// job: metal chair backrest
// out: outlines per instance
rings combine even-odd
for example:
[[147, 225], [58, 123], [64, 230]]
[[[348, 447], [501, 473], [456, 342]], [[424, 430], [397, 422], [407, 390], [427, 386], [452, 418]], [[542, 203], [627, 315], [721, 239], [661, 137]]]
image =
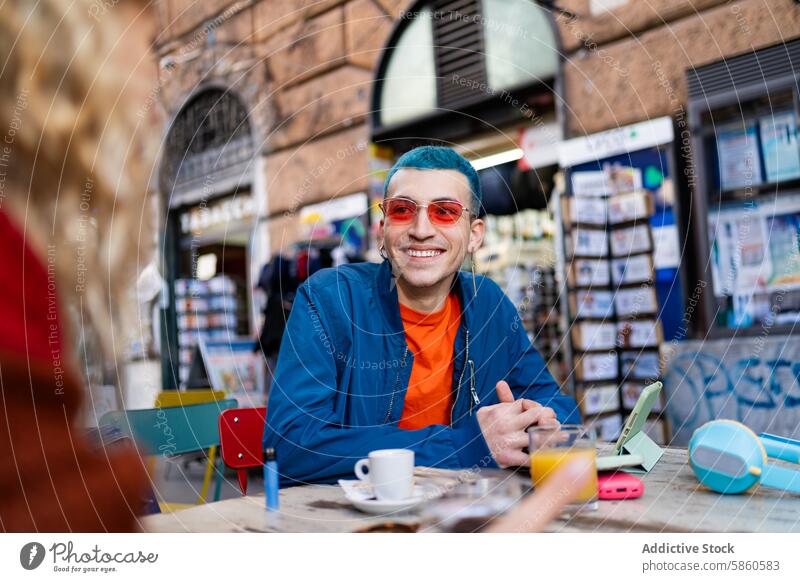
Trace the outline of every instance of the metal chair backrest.
[[219, 417], [219, 430], [223, 461], [229, 467], [237, 470], [241, 491], [246, 496], [247, 488], [247, 469], [263, 466], [263, 441], [266, 413], [266, 406], [256, 408], [237, 408], [224, 411]]

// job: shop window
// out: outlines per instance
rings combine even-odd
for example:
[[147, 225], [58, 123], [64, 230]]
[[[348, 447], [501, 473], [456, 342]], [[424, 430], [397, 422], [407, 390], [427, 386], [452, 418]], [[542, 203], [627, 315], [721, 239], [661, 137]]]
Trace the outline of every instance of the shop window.
[[543, 84], [550, 85], [558, 71], [557, 45], [551, 14], [528, 0], [434, 0], [418, 3], [403, 15], [378, 68], [374, 101], [376, 128], [383, 128], [417, 121], [437, 112], [458, 110], [467, 106], [495, 99], [510, 99], [502, 91]]
[[549, 15], [528, 0], [482, 0], [485, 21], [484, 30], [488, 81], [493, 90], [508, 89], [534, 79], [541, 82], [546, 82], [555, 77], [558, 66], [556, 42]]
[[[713, 64], [690, 75], [690, 99], [694, 136], [694, 157], [697, 162], [699, 205], [699, 228], [705, 229], [711, 284], [707, 303], [707, 320], [716, 333], [730, 334], [746, 331], [751, 333], [790, 332], [800, 323], [800, 143], [798, 139], [798, 89], [789, 67], [778, 66], [794, 52], [800, 53], [800, 43], [794, 42], [785, 47], [772, 48], [732, 58], [722, 64]], [[774, 75], [749, 82], [746, 76], [759, 66]], [[717, 94], [700, 92], [709, 87], [717, 88]]]
[[431, 13], [429, 9], [423, 9], [418, 17], [412, 20], [394, 48], [383, 80], [380, 104], [382, 125], [392, 125], [416, 118], [436, 108], [436, 87], [433, 54], [433, 34]]

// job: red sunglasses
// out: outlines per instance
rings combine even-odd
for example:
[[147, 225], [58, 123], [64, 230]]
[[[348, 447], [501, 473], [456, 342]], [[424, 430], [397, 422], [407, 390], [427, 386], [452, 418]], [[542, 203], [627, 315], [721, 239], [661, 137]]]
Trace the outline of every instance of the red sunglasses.
[[465, 211], [472, 214], [463, 204], [454, 200], [435, 201], [428, 204], [420, 204], [410, 199], [397, 197], [386, 199], [380, 205], [385, 217], [392, 223], [398, 225], [409, 224], [414, 221], [420, 209], [427, 209], [427, 215], [432, 224], [442, 226], [454, 225]]

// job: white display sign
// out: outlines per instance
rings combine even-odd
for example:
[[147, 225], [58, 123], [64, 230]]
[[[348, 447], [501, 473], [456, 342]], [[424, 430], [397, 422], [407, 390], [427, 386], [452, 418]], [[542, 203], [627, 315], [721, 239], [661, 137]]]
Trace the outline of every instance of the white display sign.
[[601, 160], [613, 156], [645, 149], [671, 142], [674, 138], [673, 123], [671, 117], [663, 117], [643, 122], [565, 141], [559, 145], [559, 164], [563, 167], [569, 167], [584, 163]]
[[569, 238], [571, 247], [571, 256], [604, 257], [608, 255], [608, 233], [604, 230], [594, 230], [578, 228], [571, 233]]
[[658, 346], [660, 338], [660, 332], [659, 323], [654, 320], [646, 320], [642, 321], [627, 321], [617, 323], [617, 345], [622, 348], [631, 348], [654, 347]]
[[654, 252], [653, 256], [656, 269], [677, 268], [680, 263], [680, 255], [679, 236], [677, 226], [673, 224], [659, 227], [654, 227], [652, 231], [654, 242]]
[[615, 285], [647, 282], [653, 279], [653, 261], [649, 255], [643, 254], [611, 260], [611, 273], [612, 279]]
[[650, 231], [648, 225], [638, 225], [636, 226], [612, 231], [611, 236], [611, 252], [613, 256], [630, 256], [628, 255], [649, 251], [651, 247]]
[[632, 377], [637, 379], [650, 380], [657, 378], [661, 375], [661, 366], [660, 357], [658, 352], [646, 352], [634, 351], [632, 352], [622, 352], [620, 358], [623, 375]]
[[605, 199], [601, 198], [591, 198], [574, 196], [565, 199], [567, 203], [569, 221], [574, 224], [578, 223], [596, 225], [605, 225], [607, 221], [607, 204]]
[[609, 384], [591, 387], [582, 391], [579, 403], [583, 414], [588, 415], [614, 411], [618, 410], [619, 404], [619, 398], [616, 384]]
[[609, 268], [609, 262], [604, 260], [582, 259], [574, 259], [570, 268], [570, 285], [574, 287], [579, 286], [590, 286], [601, 287], [609, 285], [610, 281]]
[[563, 140], [563, 133], [560, 124], [555, 122], [550, 122], [523, 129], [520, 136], [520, 148], [522, 149], [525, 161], [531, 169], [558, 164], [558, 149], [557, 144]]
[[603, 353], [591, 353], [585, 354], [579, 358], [576, 370], [579, 381], [607, 380], [613, 379], [618, 376], [618, 362], [616, 352], [605, 352]]
[[611, 442], [617, 440], [622, 430], [622, 416], [619, 414], [600, 417], [592, 423], [592, 427], [595, 429], [598, 440], [602, 441]]
[[657, 313], [658, 309], [657, 301], [655, 291], [652, 287], [646, 286], [627, 289], [621, 289], [616, 292], [615, 297], [615, 306], [617, 314], [621, 317], [637, 316], [643, 314]]
[[607, 196], [612, 193], [612, 188], [609, 182], [609, 177], [605, 171], [582, 171], [573, 173], [571, 176], [572, 191], [575, 197], [598, 197]]
[[575, 325], [572, 332], [574, 342], [577, 349], [584, 350], [604, 350], [613, 349], [616, 343], [617, 331], [613, 323], [582, 322]]
[[613, 316], [614, 304], [614, 294], [610, 291], [592, 291], [578, 290], [572, 297], [573, 304], [570, 310], [580, 318], [607, 318]]
[[250, 219], [256, 214], [256, 205], [252, 195], [238, 194], [207, 205], [202, 204], [192, 208], [180, 216], [181, 228], [182, 233], [197, 232], [202, 232], [212, 228], [227, 225], [232, 222], [236, 223]]
[[608, 210], [608, 223], [615, 224], [642, 219], [651, 216], [651, 200], [649, 192], [645, 190], [639, 190], [634, 192], [612, 196], [607, 200]]

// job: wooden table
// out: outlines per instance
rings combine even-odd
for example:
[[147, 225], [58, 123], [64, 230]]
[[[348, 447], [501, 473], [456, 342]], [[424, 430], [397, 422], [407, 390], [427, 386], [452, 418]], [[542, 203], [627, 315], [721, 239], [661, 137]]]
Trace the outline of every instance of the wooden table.
[[[649, 474], [642, 476], [645, 486], [645, 494], [637, 500], [613, 501], [600, 501], [598, 511], [584, 513], [552, 522], [549, 531], [562, 532], [800, 532], [800, 497], [764, 488], [742, 495], [722, 495], [709, 491], [699, 484], [688, 465], [686, 449], [668, 448], [662, 458]], [[143, 518], [143, 529], [152, 532], [344, 532], [367, 531], [390, 521], [400, 528], [427, 530], [417, 514], [399, 514], [395, 516], [373, 516], [361, 513], [348, 502], [338, 486], [317, 485], [283, 489], [280, 494], [281, 512], [273, 515], [265, 511], [263, 494], [207, 504], [169, 514], [156, 515]], [[525, 479], [524, 474], [507, 474], [508, 478]], [[445, 472], [454, 476], [458, 472]]]

